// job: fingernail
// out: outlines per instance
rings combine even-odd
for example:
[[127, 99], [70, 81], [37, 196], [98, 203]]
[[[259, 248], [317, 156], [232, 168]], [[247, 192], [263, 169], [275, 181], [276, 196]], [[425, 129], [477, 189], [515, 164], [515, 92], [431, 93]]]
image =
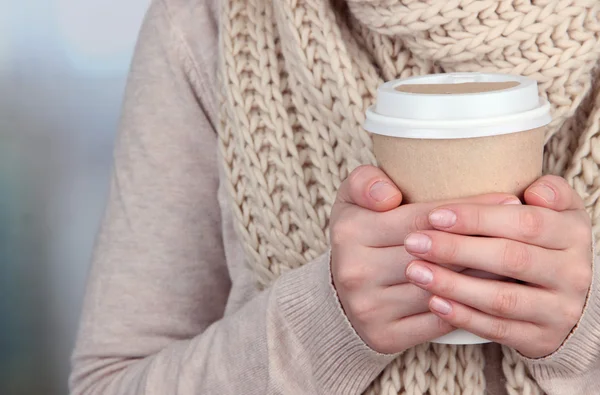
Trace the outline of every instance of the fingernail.
[[556, 195], [553, 189], [547, 186], [542, 184], [538, 184], [529, 190], [529, 192], [539, 196], [540, 197], [545, 201], [548, 203], [551, 203], [555, 201], [556, 197]]
[[427, 285], [431, 283], [433, 279], [433, 273], [426, 267], [419, 264], [413, 263], [407, 268], [406, 275], [409, 280], [423, 285]]
[[452, 311], [452, 307], [450, 303], [443, 299], [438, 297], [433, 297], [430, 302], [430, 308], [435, 311], [441, 314], [447, 315], [448, 314]]
[[520, 200], [516, 198], [509, 198], [499, 203], [502, 205], [520, 205], [522, 204]]
[[371, 197], [378, 202], [382, 202], [387, 200], [393, 197], [398, 194], [398, 189], [392, 185], [386, 182], [380, 181], [372, 185], [369, 192]]
[[412, 233], [404, 240], [404, 245], [407, 251], [417, 253], [426, 253], [430, 250], [432, 243], [431, 238], [424, 234], [416, 233]]
[[436, 210], [430, 213], [429, 217], [429, 221], [433, 226], [445, 228], [450, 227], [455, 225], [457, 221], [457, 216], [453, 211], [446, 209], [439, 209], [441, 210]]

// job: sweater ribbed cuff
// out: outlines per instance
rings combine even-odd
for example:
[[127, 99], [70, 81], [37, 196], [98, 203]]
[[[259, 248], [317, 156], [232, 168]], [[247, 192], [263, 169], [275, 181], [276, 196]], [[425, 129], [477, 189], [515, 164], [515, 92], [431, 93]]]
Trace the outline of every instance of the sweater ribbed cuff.
[[577, 376], [586, 373], [597, 364], [600, 357], [600, 292], [598, 288], [600, 284], [600, 272], [599, 268], [600, 258], [594, 254], [595, 258], [593, 266], [593, 278], [584, 310], [580, 321], [560, 348], [552, 354], [546, 357], [538, 359], [531, 359], [522, 357], [536, 379], [541, 380], [564, 377]]
[[330, 265], [330, 256], [328, 252], [309, 264], [282, 277], [276, 287], [277, 298], [282, 312], [309, 356], [316, 380], [322, 389], [322, 393], [333, 394], [349, 394], [362, 392], [392, 360], [394, 356], [380, 354], [368, 347], [356, 333], [344, 313], [331, 280]]

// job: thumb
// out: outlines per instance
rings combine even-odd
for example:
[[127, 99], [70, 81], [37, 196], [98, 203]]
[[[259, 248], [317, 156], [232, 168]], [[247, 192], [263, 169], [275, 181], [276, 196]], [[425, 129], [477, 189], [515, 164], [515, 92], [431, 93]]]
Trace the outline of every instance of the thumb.
[[380, 169], [374, 166], [364, 165], [355, 169], [341, 185], [337, 193], [336, 204], [350, 204], [374, 211], [382, 212], [391, 210], [399, 206], [402, 201], [402, 195], [400, 191], [390, 178]]
[[547, 175], [540, 178], [527, 188], [524, 195], [525, 202], [530, 205], [548, 208], [556, 211], [575, 210], [584, 209], [585, 205], [581, 198], [566, 181], [566, 180], [560, 177], [551, 175]]

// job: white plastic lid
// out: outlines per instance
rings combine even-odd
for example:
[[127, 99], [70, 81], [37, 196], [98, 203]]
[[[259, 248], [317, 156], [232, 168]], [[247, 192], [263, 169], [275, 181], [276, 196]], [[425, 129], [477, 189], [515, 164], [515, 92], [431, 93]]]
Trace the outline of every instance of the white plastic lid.
[[458, 329], [431, 341], [432, 343], [447, 344], [462, 345], [481, 344], [490, 343], [490, 341], [473, 334], [462, 329]]
[[[387, 82], [378, 88], [376, 104], [367, 110], [364, 127], [368, 132], [395, 137], [426, 139], [450, 139], [480, 137], [513, 133], [537, 128], [547, 125], [551, 120], [549, 103], [538, 95], [537, 81], [525, 77], [505, 74], [481, 73], [449, 73], [423, 76]], [[504, 83], [504, 88], [472, 93], [449, 92], [439, 93], [417, 93], [398, 90], [403, 86], [467, 84], [490, 84]]]

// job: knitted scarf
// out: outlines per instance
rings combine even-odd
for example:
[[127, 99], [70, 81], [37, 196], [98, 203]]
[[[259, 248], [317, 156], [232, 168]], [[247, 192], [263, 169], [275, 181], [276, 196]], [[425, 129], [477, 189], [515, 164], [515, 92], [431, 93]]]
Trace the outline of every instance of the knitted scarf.
[[[370, 136], [361, 128], [365, 110], [372, 102], [379, 84], [388, 80], [432, 73], [463, 71], [499, 72], [523, 75], [538, 80], [540, 92], [551, 101], [554, 120], [548, 128], [544, 172], [563, 175], [582, 197], [594, 221], [594, 232], [598, 235], [600, 207], [600, 74], [597, 67], [600, 56], [600, 1], [591, 0], [222, 0], [220, 52], [221, 116], [220, 143], [235, 221], [248, 260], [262, 289], [284, 272], [298, 267], [322, 254], [328, 247], [328, 218], [339, 184], [358, 164], [375, 164]], [[369, 394], [484, 394], [485, 382], [483, 374], [484, 357], [481, 346], [453, 346], [424, 344], [406, 351], [387, 367], [365, 392]], [[502, 364], [508, 395], [542, 393], [515, 352], [504, 347]]]

